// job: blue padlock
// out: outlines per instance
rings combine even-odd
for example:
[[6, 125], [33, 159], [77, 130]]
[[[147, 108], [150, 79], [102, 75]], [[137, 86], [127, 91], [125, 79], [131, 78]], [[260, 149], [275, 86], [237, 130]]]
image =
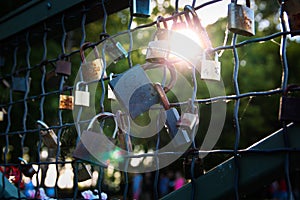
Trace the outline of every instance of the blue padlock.
[[30, 77], [28, 81], [25, 77], [12, 77], [12, 90], [16, 92], [21, 92], [25, 93], [27, 90], [27, 81], [28, 83], [28, 89], [29, 91]]
[[144, 18], [150, 17], [151, 13], [150, 4], [150, 0], [133, 0], [132, 5], [132, 14], [133, 16], [142, 17], [146, 17]]

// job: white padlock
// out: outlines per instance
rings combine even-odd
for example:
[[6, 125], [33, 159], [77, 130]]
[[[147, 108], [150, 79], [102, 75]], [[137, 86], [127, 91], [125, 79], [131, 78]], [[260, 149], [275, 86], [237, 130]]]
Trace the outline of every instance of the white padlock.
[[90, 103], [90, 93], [88, 91], [88, 86], [86, 83], [85, 87], [85, 91], [81, 91], [79, 88], [80, 84], [82, 84], [85, 82], [81, 81], [76, 84], [75, 99], [75, 105], [84, 106], [88, 107]]
[[[112, 100], [116, 100], [116, 97], [112, 89], [108, 83], [108, 90], [107, 88], [108, 94], [108, 99]], [[109, 78], [111, 82], [113, 74], [113, 73], [110, 73]]]
[[215, 60], [207, 60], [206, 57], [205, 53], [203, 53], [201, 65], [201, 69], [200, 76], [201, 74], [201, 79], [208, 80], [215, 80], [220, 81], [221, 75], [221, 64], [218, 60], [218, 55], [219, 54], [215, 53]]

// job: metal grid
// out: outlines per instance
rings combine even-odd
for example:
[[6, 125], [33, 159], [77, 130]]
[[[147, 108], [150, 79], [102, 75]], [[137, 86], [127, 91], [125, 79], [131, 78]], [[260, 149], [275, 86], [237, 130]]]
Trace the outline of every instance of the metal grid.
[[[218, 47], [212, 50], [217, 52], [223, 50], [232, 50], [234, 58], [234, 64], [233, 81], [235, 94], [228, 96], [222, 96], [206, 99], [196, 99], [197, 85], [194, 85], [194, 95], [192, 98], [192, 103], [197, 103], [201, 104], [226, 100], [234, 100], [235, 104], [234, 109], [235, 141], [233, 150], [227, 150], [197, 151], [196, 154], [207, 153], [228, 153], [233, 154], [235, 165], [235, 174], [234, 183], [235, 199], [240, 199], [239, 186], [240, 172], [239, 155], [245, 151], [239, 149], [240, 136], [239, 111], [241, 98], [282, 94], [288, 86], [288, 69], [286, 49], [287, 36], [292, 33], [287, 31], [285, 18], [283, 16], [284, 11], [282, 7], [280, 11], [281, 27], [282, 31], [274, 34], [259, 38], [252, 39], [237, 43], [238, 34], [233, 34], [232, 45]], [[64, 87], [65, 77], [61, 75], [59, 87], [57, 90], [49, 92], [45, 91], [46, 65], [55, 63], [60, 57], [49, 59], [47, 55], [47, 49], [48, 31], [47, 24], [45, 21], [44, 26], [42, 42], [43, 52], [42, 61], [34, 65], [30, 63], [31, 50], [30, 37], [31, 33], [26, 31], [26, 67], [17, 70], [18, 52], [19, 47], [17, 44], [13, 50], [13, 64], [11, 68], [11, 72], [0, 78], [0, 80], [8, 79], [20, 71], [25, 71], [26, 85], [26, 91], [22, 99], [15, 100], [13, 97], [13, 91], [11, 87], [9, 90], [9, 101], [0, 105], [1, 108], [6, 108], [7, 112], [7, 124], [5, 132], [1, 132], [1, 137], [5, 139], [5, 147], [3, 157], [4, 162], [0, 165], [6, 167], [14, 165], [20, 167], [18, 164], [8, 163], [7, 158], [10, 142], [9, 137], [13, 135], [19, 135], [21, 139], [20, 143], [22, 151], [21, 156], [24, 154], [23, 149], [26, 137], [30, 137], [29, 134], [40, 132], [40, 128], [32, 129], [27, 127], [28, 114], [28, 102], [34, 100], [39, 101], [40, 120], [44, 122], [45, 116], [44, 109], [46, 105], [45, 100], [47, 96], [60, 94], [73, 89], [73, 87]], [[281, 48], [280, 55], [282, 67], [282, 81], [281, 88], [267, 91], [261, 91], [245, 93], [240, 93], [238, 78], [240, 64], [237, 49], [248, 44], [271, 40], [271, 39], [281, 37]], [[284, 172], [289, 198], [291, 199], [293, 195], [290, 178], [290, 152], [299, 152], [294, 149], [289, 149], [287, 124], [283, 120], [282, 125], [284, 132], [284, 141], [286, 148], [282, 149], [273, 149], [274, 153], [280, 151], [285, 152], [285, 168]], [[36, 68], [40, 68], [42, 73], [40, 80], [41, 94], [29, 96], [29, 79], [31, 72]], [[61, 135], [64, 128], [78, 126], [82, 123], [87, 123], [80, 121], [80, 115], [75, 123], [63, 123], [63, 111], [59, 110], [57, 114], [59, 124], [48, 128], [57, 130], [57, 141], [61, 141]], [[13, 107], [18, 104], [23, 104], [24, 108], [22, 114], [22, 124], [23, 126], [21, 130], [12, 130], [13, 123], [11, 114]], [[79, 49], [67, 54], [65, 50], [66, 34], [67, 36], [64, 20], [64, 15], [62, 15], [61, 20], [62, 37], [61, 38], [61, 54], [67, 58], [78, 55]], [[57, 177], [55, 185], [57, 191], [58, 171], [58, 164], [66, 164], [66, 161], [60, 161], [60, 147], [58, 144], [54, 162], [42, 162], [38, 156], [37, 161], [29, 164], [38, 164], [40, 170], [40, 165], [56, 164], [57, 173]], [[104, 112], [105, 84], [103, 83], [109, 79], [103, 77], [103, 73], [100, 82], [102, 89], [100, 104], [100, 112]], [[85, 30], [86, 22], [86, 12], [83, 12], [81, 20], [81, 28], [82, 36], [80, 45], [83, 45], [86, 39], [86, 34]], [[158, 188], [159, 170], [155, 172], [154, 189], [154, 197], [158, 200]], [[127, 172], [124, 172], [125, 185], [122, 198], [126, 199], [128, 195], [128, 190], [129, 184]], [[75, 166], [74, 174], [75, 178], [73, 199], [78, 198], [78, 189], [77, 184], [78, 174]], [[196, 1], [193, 1], [193, 7], [197, 10], [214, 3], [220, 2], [222, 0], [214, 0], [195, 7]], [[106, 31], [107, 15], [104, 3], [102, 3], [104, 12], [103, 25], [103, 31], [102, 35], [107, 35]], [[101, 184], [103, 181], [103, 169], [99, 168], [100, 174], [98, 180], [98, 190], [101, 194]], [[198, 199], [195, 195], [195, 181], [193, 172], [192, 176], [191, 182], [192, 186], [192, 199]], [[90, 44], [89, 47], [94, 47], [102, 42], [107, 38], [102, 38], [101, 40]], [[135, 28], [134, 30], [152, 26], [156, 24], [155, 22]], [[19, 181], [18, 188], [18, 193], [15, 198], [22, 199]], [[129, 68], [133, 66], [129, 50], [128, 61]], [[2, 182], [3, 190], [8, 186], [3, 175]], [[170, 105], [177, 106], [186, 104], [189, 102], [178, 102]], [[39, 156], [41, 149], [41, 135], [37, 151]], [[131, 26], [133, 17], [131, 14], [128, 30], [132, 31]], [[156, 149], [160, 143], [160, 136], [158, 132]], [[195, 73], [195, 69], [193, 72], [193, 82], [197, 83]], [[263, 151], [254, 151], [257, 153], [268, 153], [273, 150]], [[193, 142], [193, 148], [197, 149], [197, 145]], [[191, 169], [193, 171], [194, 163], [193, 158]], [[173, 20], [173, 16], [164, 20]], [[139, 155], [140, 156], [149, 156], [149, 154]], [[157, 168], [159, 168], [159, 163], [157, 159]], [[184, 13], [179, 11], [178, 16]], [[106, 64], [104, 60], [104, 70]], [[20, 145], [15, 143], [12, 145]], [[30, 81], [35, 83], [35, 80]], [[252, 150], [245, 150], [250, 152]]]

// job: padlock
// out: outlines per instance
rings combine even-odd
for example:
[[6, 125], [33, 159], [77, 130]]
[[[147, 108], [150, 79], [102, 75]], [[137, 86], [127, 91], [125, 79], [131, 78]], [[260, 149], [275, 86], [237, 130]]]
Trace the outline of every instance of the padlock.
[[[24, 77], [12, 77], [12, 90], [16, 92], [21, 92], [25, 93], [27, 90], [28, 89], [28, 91], [29, 91], [31, 79], [30, 76], [28, 80]], [[28, 88], [27, 87], [27, 82], [28, 84]]]
[[221, 75], [221, 64], [218, 60], [218, 55], [219, 54], [215, 53], [215, 60], [210, 60], [206, 59], [206, 53], [203, 53], [201, 65], [200, 75], [201, 79], [208, 80], [215, 80], [220, 81]]
[[[42, 140], [45, 146], [52, 149], [57, 149], [58, 146], [57, 141], [57, 137], [53, 130], [48, 128], [50, 127], [44, 122], [40, 120], [37, 120], [37, 124], [42, 126], [44, 128], [48, 130], [40, 130], [40, 135], [42, 136]], [[60, 145], [61, 145], [60, 141], [59, 144]]]
[[[78, 182], [87, 181], [85, 180], [91, 179], [92, 175], [91, 169], [90, 165], [87, 165], [83, 163], [79, 162], [76, 164], [78, 164], [77, 172]], [[75, 165], [76, 163], [72, 162], [73, 169], [75, 169]]]
[[[300, 2], [296, 0], [286, 0], [282, 6], [283, 6], [283, 8], [286, 12], [288, 16], [289, 25], [290, 29], [290, 31], [299, 31], [300, 29]], [[298, 35], [300, 35], [300, 33], [291, 33], [291, 35], [292, 37]], [[281, 0], [280, 3], [281, 5]]]
[[89, 85], [85, 84], [85, 91], [80, 91], [80, 84], [82, 84], [85, 82], [81, 81], [76, 84], [75, 97], [75, 105], [83, 106], [87, 106], [88, 107], [90, 103], [90, 93], [88, 91], [88, 86]]
[[279, 120], [284, 121], [289, 121], [300, 122], [300, 97], [296, 97], [288, 96], [288, 92], [292, 89], [300, 86], [292, 85], [291, 85], [289, 86], [288, 86], [284, 92], [284, 93], [280, 100], [279, 116]]
[[251, 36], [255, 35], [255, 27], [254, 12], [250, 7], [250, 0], [246, 0], [246, 6], [237, 4], [237, 0], [231, 0], [231, 2], [228, 6], [228, 29], [232, 32], [240, 35], [247, 36]]
[[116, 116], [118, 125], [118, 136], [117, 136], [119, 144], [122, 149], [127, 150], [130, 152], [134, 151], [133, 150], [131, 141], [129, 133], [128, 126], [125, 124], [129, 124], [129, 116], [123, 113], [119, 110], [116, 112]]
[[[192, 168], [192, 162], [193, 162], [192, 158], [189, 158], [190, 155], [187, 153], [184, 159], [183, 163], [183, 167], [184, 171], [185, 179], [188, 179], [197, 178], [204, 174], [203, 160], [201, 158], [197, 157], [194, 158], [194, 166], [193, 175], [194, 175], [193, 177], [191, 172]], [[193, 149], [192, 151], [189, 152], [193, 152]]]
[[176, 108], [172, 108], [166, 111], [166, 125], [168, 129], [168, 133], [172, 141], [172, 144], [176, 147], [190, 143], [192, 141], [191, 138], [186, 130], [179, 128], [178, 129], [177, 123], [179, 120], [180, 119], [178, 111], [177, 112]]
[[[146, 53], [146, 60], [147, 62], [156, 63], [164, 63], [169, 60], [168, 59], [170, 51], [170, 45], [168, 39], [168, 37], [169, 33], [167, 24], [163, 17], [159, 16], [157, 19], [157, 26], [158, 28], [154, 35], [154, 36], [153, 40], [149, 42]], [[161, 28], [160, 26], [160, 22], [163, 22], [164, 26], [164, 28]]]
[[71, 62], [69, 60], [65, 60], [63, 59], [63, 55], [61, 55], [59, 60], [56, 62], [56, 66], [55, 73], [65, 76], [70, 76], [71, 74]]
[[128, 57], [128, 53], [124, 48], [120, 42], [114, 40], [116, 39], [109, 37], [103, 42], [103, 46], [105, 47], [105, 51], [112, 60], [115, 64], [116, 63], [120, 60]]
[[99, 165], [103, 167], [107, 167], [114, 158], [111, 155], [115, 148], [116, 147], [114, 143], [105, 136], [101, 128], [101, 133], [97, 133], [92, 131], [93, 123], [99, 118], [100, 120], [104, 118], [110, 117], [114, 119], [115, 125], [114, 133], [113, 134], [113, 138], [115, 138], [118, 130], [118, 124], [115, 118], [115, 115], [111, 113], [105, 112], [98, 114], [92, 118], [87, 128], [87, 130], [83, 131], [82, 136], [81, 134], [80, 140], [77, 144], [75, 149], [73, 153], [73, 157], [87, 162]]
[[35, 173], [36, 175], [36, 172], [34, 168], [33, 168], [31, 164], [28, 164], [26, 160], [20, 157], [19, 158], [20, 162], [21, 160], [21, 164], [20, 169], [23, 174], [27, 177], [32, 178]]
[[74, 98], [71, 94], [69, 95], [60, 94], [59, 99], [59, 109], [66, 110], [73, 110], [74, 108]]
[[[114, 94], [112, 89], [110, 85], [109, 84], [107, 85], [108, 89], [107, 88], [108, 95], [108, 99], [112, 100], [116, 100], [116, 98], [115, 94]], [[110, 73], [109, 78], [110, 82], [112, 80], [113, 74], [114, 73]]]
[[193, 106], [191, 99], [188, 102], [188, 106], [186, 110], [182, 112], [180, 119], [177, 123], [177, 126], [183, 129], [188, 131], [188, 132], [192, 131], [195, 127], [198, 127], [199, 123], [199, 114], [198, 107], [194, 105]]
[[[82, 45], [80, 49], [81, 61], [82, 61], [81, 68], [84, 81], [87, 82], [97, 80], [99, 80], [101, 77], [103, 69], [103, 64], [102, 59], [99, 58], [99, 54], [96, 45], [93, 49], [95, 56], [96, 59], [92, 60], [94, 61], [86, 61], [86, 59], [84, 53], [84, 49], [91, 43], [87, 42]], [[106, 77], [106, 72], [104, 72], [104, 77]]]
[[[114, 93], [119, 101], [126, 110], [130, 115], [132, 119], [134, 119], [143, 113], [149, 110], [151, 106], [155, 105], [160, 101], [160, 97], [158, 93], [155, 89], [152, 83], [146, 74], [143, 69], [148, 69], [157, 67], [159, 65], [154, 65], [150, 63], [146, 63], [142, 67], [138, 65], [131, 68], [125, 72], [112, 79], [109, 83]], [[175, 68], [170, 66], [169, 68], [171, 76], [171, 80], [168, 85], [164, 87], [164, 91], [167, 92], [173, 87], [176, 81], [176, 73]]]
[[150, 4], [151, 6], [150, 2], [151, 4], [150, 0], [133, 0], [132, 3], [132, 15], [138, 17], [146, 17], [144, 18], [150, 17], [151, 13]]

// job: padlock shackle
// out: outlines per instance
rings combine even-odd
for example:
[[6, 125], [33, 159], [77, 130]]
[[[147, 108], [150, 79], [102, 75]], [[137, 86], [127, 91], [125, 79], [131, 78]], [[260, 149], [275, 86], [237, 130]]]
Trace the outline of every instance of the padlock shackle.
[[[170, 75], [171, 76], [170, 81], [164, 88], [164, 92], [166, 93], [170, 91], [174, 86], [176, 84], [177, 78], [177, 73], [175, 68], [171, 63], [167, 62], [163, 64], [166, 64], [167, 68], [169, 69]], [[143, 65], [142, 64], [142, 68], [145, 70], [152, 69], [160, 67], [155, 64], [151, 63], [147, 63]], [[161, 65], [160, 63], [159, 65]]]
[[103, 112], [101, 113], [100, 113], [93, 117], [90, 122], [87, 128], [87, 131], [90, 131], [93, 127], [93, 123], [98, 119], [100, 120], [107, 117], [111, 117], [113, 118], [115, 123], [115, 127], [113, 135], [113, 138], [115, 138], [118, 130], [118, 123], [116, 119], [116, 116], [112, 113], [107, 112]]
[[88, 83], [87, 85], [85, 81], [79, 81], [76, 85], [76, 90], [78, 91], [79, 90], [79, 86], [82, 84], [86, 85], [85, 86], [85, 90], [88, 91]]
[[[251, 6], [250, 0], [246, 0], [246, 6], [250, 8], [250, 4]], [[231, 0], [231, 3], [237, 4], [237, 1], [239, 0]]]
[[37, 120], [37, 123], [47, 129], [49, 129], [49, 126], [44, 122], [40, 120]]
[[82, 63], [85, 63], [86, 61], [86, 59], [84, 53], [85, 48], [91, 44], [90, 42], [87, 42], [83, 44], [82, 45], [80, 48], [80, 54]]
[[169, 110], [170, 108], [170, 104], [165, 92], [160, 83], [156, 82], [158, 83], [154, 83], [153, 85], [155, 89], [158, 93], [161, 100], [164, 108], [165, 110]]
[[156, 24], [159, 30], [160, 29], [161, 29], [160, 23], [162, 22], [164, 26], [165, 29], [168, 29], [168, 26], [166, 21], [164, 17], [160, 16], [158, 16], [156, 20]]
[[[195, 28], [199, 35], [200, 40], [203, 45], [203, 48], [209, 50], [213, 49], [212, 48], [212, 45], [207, 33], [205, 29], [202, 25], [195, 10], [192, 6], [188, 5], [187, 4], [184, 8], [185, 13], [184, 14], [188, 23], [189, 27], [191, 28]], [[193, 17], [194, 26], [193, 23], [192, 25], [191, 19], [189, 14], [191, 13]]]

